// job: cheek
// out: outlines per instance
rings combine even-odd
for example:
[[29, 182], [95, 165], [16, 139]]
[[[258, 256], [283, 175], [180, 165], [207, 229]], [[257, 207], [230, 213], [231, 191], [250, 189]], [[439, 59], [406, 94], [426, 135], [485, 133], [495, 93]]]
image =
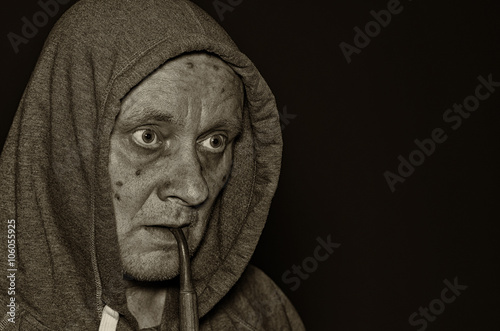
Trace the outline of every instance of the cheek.
[[232, 166], [232, 152], [228, 151], [224, 155], [219, 161], [207, 161], [203, 168], [204, 176], [205, 179], [209, 188], [210, 195], [214, 198], [225, 185], [230, 175]]
[[111, 145], [110, 156], [108, 167], [112, 189], [112, 195], [116, 216], [121, 219], [131, 218], [140, 208], [147, 197], [150, 190], [148, 188], [147, 172], [142, 165], [136, 164], [130, 160], [118, 145], [112, 141]]

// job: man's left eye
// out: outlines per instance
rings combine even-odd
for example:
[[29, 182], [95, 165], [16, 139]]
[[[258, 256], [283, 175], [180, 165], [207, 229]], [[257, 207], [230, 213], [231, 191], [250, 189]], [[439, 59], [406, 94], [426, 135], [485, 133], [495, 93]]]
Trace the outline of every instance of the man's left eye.
[[224, 150], [226, 145], [226, 137], [220, 134], [216, 134], [209, 137], [200, 142], [201, 145], [206, 148], [212, 151], [213, 152], [220, 152]]

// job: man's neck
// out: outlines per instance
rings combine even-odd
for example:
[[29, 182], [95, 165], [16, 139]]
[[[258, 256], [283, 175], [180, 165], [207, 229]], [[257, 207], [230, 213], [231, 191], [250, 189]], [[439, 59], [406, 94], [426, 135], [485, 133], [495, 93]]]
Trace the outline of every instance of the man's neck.
[[126, 281], [126, 290], [127, 306], [129, 310], [136, 319], [140, 329], [154, 327], [160, 325], [165, 304], [166, 294], [166, 289], [155, 284], [147, 285], [144, 282]]

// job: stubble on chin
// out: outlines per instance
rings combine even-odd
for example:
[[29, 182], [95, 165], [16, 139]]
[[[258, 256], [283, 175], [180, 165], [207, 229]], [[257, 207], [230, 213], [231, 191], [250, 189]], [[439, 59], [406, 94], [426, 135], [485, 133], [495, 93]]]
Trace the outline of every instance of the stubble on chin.
[[179, 274], [179, 263], [177, 253], [177, 248], [174, 248], [169, 251], [156, 251], [145, 253], [134, 253], [126, 248], [122, 253], [122, 265], [124, 274], [138, 281], [163, 281], [171, 279], [175, 277]]

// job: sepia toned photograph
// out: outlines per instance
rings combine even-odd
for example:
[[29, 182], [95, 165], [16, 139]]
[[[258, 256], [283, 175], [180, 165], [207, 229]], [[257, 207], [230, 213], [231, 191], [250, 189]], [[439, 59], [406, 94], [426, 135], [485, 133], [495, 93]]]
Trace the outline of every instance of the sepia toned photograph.
[[411, 0], [316, 2], [217, 0], [24, 0], [4, 4], [2, 11], [2, 89], [0, 177], [0, 233], [3, 238], [0, 330], [194, 331], [199, 330], [469, 331], [497, 329], [500, 264], [500, 173], [500, 60], [500, 4], [492, 1], [439, 3]]

